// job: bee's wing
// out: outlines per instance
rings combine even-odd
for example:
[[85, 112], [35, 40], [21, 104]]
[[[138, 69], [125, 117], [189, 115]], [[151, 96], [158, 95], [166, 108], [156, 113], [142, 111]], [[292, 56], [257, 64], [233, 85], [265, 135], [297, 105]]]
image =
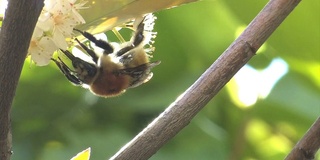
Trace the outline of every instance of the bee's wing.
[[123, 69], [118, 72], [120, 74], [124, 74], [128, 75], [132, 77], [131, 83], [129, 88], [133, 88], [138, 86], [149, 81], [152, 78], [153, 74], [150, 69], [160, 64], [160, 61], [154, 61], [156, 62], [151, 62], [140, 65], [136, 67]]

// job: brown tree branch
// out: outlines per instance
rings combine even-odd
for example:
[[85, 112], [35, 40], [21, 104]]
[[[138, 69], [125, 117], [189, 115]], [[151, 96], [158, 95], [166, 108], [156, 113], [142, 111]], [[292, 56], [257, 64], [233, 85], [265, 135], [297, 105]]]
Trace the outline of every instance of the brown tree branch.
[[12, 151], [11, 134], [11, 125], [10, 118], [11, 106], [15, 93], [16, 88], [21, 72], [22, 68], [27, 52], [32, 34], [36, 23], [44, 4], [43, 1], [45, 0], [10, 0], [5, 15], [0, 33], [0, 160], [9, 160], [11, 156]]
[[111, 159], [127, 160], [148, 159], [154, 154], [167, 142], [172, 138], [191, 121], [194, 116], [204, 107], [235, 74], [241, 67], [247, 63], [257, 50], [275, 30], [289, 14], [298, 4], [301, 0], [271, 0], [249, 25], [245, 31], [241, 34], [239, 38], [235, 40], [223, 54], [209, 67], [197, 81], [180, 96], [162, 113], [132, 140], [119, 150]]
[[320, 117], [318, 117], [318, 118], [312, 126], [311, 126], [307, 132], [302, 138], [295, 146], [285, 159], [286, 160], [310, 160], [314, 159], [316, 153], [319, 149], [320, 147]]

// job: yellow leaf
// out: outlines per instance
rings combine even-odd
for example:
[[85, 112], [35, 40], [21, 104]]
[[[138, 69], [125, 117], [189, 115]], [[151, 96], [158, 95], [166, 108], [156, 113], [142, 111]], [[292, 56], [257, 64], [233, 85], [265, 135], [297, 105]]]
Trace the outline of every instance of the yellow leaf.
[[89, 0], [88, 4], [89, 8], [80, 11], [81, 15], [83, 16], [86, 21], [86, 24], [78, 27], [78, 29], [85, 30], [93, 34], [95, 34], [107, 31], [136, 17], [140, 17], [145, 14], [155, 12], [164, 9], [172, 8], [187, 3], [196, 1], [198, 0], [114, 0], [110, 1], [102, 0]]
[[90, 147], [85, 150], [79, 153], [70, 160], [89, 160], [91, 151], [91, 148]]

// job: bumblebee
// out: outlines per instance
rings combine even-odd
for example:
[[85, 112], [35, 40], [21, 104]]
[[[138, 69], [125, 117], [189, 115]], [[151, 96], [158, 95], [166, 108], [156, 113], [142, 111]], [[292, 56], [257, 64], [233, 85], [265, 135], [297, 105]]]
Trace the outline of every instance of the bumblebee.
[[130, 41], [122, 43], [119, 46], [100, 39], [96, 39], [93, 35], [87, 32], [76, 29], [73, 29], [80, 33], [87, 39], [103, 50], [103, 53], [99, 56], [93, 49], [76, 39], [75, 39], [81, 48], [89, 55], [93, 62], [89, 62], [74, 56], [69, 50], [61, 50], [72, 63], [73, 70], [59, 57], [56, 59], [52, 59], [61, 71], [70, 82], [78, 86], [82, 86], [89, 89], [95, 95], [103, 97], [111, 97], [119, 95], [125, 92], [129, 88], [133, 88], [147, 82], [151, 79], [153, 74], [151, 71], [152, 68], [160, 64], [160, 61], [149, 62], [150, 57], [149, 52], [154, 49], [147, 48], [144, 46], [148, 45], [151, 38], [149, 37], [152, 33], [154, 38], [155, 33], [150, 31], [150, 25], [154, 25], [154, 16], [150, 14], [143, 18], [137, 19], [132, 26], [134, 31], [134, 33]]

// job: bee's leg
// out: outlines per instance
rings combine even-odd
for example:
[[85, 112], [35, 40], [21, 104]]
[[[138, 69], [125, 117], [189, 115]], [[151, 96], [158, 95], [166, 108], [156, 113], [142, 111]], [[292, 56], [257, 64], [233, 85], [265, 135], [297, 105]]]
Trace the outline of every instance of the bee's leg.
[[58, 56], [59, 61], [55, 59], [52, 58], [51, 60], [55, 62], [55, 63], [59, 68], [60, 70], [70, 82], [76, 85], [81, 85], [82, 83], [76, 76], [72, 74], [74, 72], [61, 60]]
[[109, 43], [105, 41], [100, 39], [98, 40], [91, 34], [87, 32], [76, 29], [73, 30], [80, 32], [78, 33], [80, 33], [86, 38], [92, 42], [97, 46], [105, 50], [104, 54], [108, 54], [113, 53], [114, 49], [113, 48]]
[[60, 50], [72, 61], [72, 64], [74, 68], [76, 73], [80, 80], [82, 80], [85, 84], [84, 77], [94, 77], [96, 75], [97, 71], [97, 69], [95, 65], [85, 61], [77, 57], [76, 57], [71, 53], [67, 50], [63, 51], [64, 50]]
[[133, 38], [133, 44], [129, 46], [127, 46], [118, 51], [116, 55], [119, 56], [121, 56], [141, 44], [144, 39], [144, 34], [143, 36], [144, 28], [144, 19], [142, 19], [142, 20], [137, 27], [136, 31], [134, 32], [136, 32]]
[[129, 45], [131, 46], [127, 46], [119, 50], [116, 55], [119, 57], [123, 55], [129, 51], [135, 48], [134, 47], [133, 45]]
[[79, 44], [91, 57], [93, 61], [97, 64], [98, 58], [97, 54], [92, 50], [87, 47], [87, 46], [82, 43], [76, 38], [75, 40], [79, 43]]
[[139, 24], [136, 29], [136, 31], [134, 36], [133, 45], [136, 46], [140, 45], [144, 39], [144, 34], [143, 36], [144, 28], [144, 18]]

